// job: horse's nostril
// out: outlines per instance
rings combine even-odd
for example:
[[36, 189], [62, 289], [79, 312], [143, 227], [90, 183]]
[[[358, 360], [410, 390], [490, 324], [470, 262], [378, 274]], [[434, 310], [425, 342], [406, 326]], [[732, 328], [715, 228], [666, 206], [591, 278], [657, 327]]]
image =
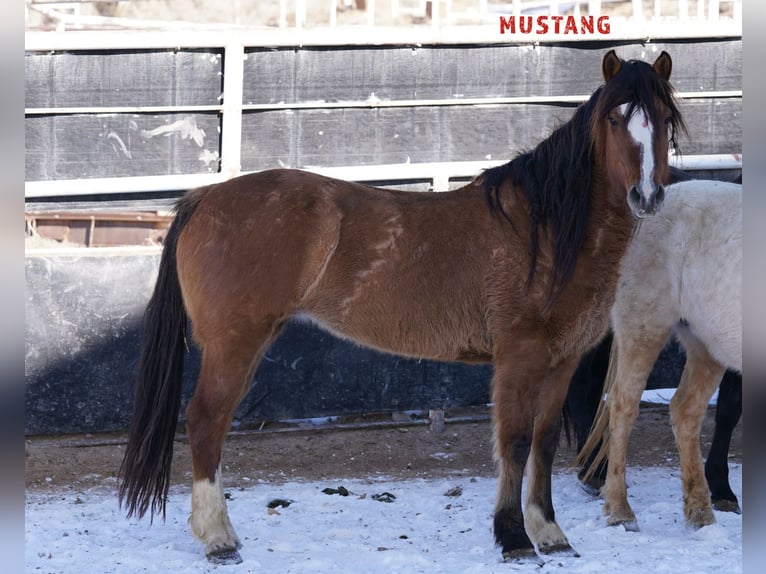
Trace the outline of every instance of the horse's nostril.
[[635, 206], [640, 206], [642, 202], [641, 201], [641, 196], [636, 186], [632, 186], [629, 191], [628, 195], [628, 199], [631, 204]]
[[664, 201], [666, 190], [665, 192], [665, 188], [663, 185], [659, 185], [658, 188], [655, 201], [658, 206]]

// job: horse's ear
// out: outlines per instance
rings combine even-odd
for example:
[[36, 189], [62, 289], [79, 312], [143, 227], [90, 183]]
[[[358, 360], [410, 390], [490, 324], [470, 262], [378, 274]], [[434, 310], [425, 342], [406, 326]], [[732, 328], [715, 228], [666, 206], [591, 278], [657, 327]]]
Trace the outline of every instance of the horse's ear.
[[612, 48], [604, 57], [602, 63], [602, 72], [605, 83], [607, 82], [618, 73], [621, 67], [622, 63], [621, 59], [617, 56], [616, 52]]
[[653, 64], [653, 68], [657, 74], [665, 80], [668, 81], [670, 77], [672, 69], [672, 62], [671, 58], [669, 54], [663, 50]]

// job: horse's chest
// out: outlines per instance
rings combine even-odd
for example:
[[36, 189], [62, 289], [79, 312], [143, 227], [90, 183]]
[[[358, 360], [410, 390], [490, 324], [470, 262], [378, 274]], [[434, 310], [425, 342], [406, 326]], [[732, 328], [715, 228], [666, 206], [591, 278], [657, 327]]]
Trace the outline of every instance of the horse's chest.
[[583, 353], [595, 345], [605, 334], [609, 328], [610, 314], [611, 308], [614, 302], [614, 288], [607, 288], [584, 291], [579, 298], [573, 300], [552, 317], [550, 329], [554, 335], [552, 338], [554, 355], [562, 357]]

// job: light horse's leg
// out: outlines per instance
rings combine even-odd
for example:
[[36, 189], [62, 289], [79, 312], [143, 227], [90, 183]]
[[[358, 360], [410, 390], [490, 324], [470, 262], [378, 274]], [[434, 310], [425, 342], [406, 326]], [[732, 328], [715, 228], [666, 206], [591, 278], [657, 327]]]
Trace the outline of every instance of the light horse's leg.
[[[564, 551], [571, 548], [555, 521], [550, 496], [550, 465], [558, 437], [561, 409], [565, 395], [568, 382], [576, 366], [576, 361], [567, 362], [566, 367], [558, 369], [548, 383], [550, 359], [548, 346], [542, 338], [521, 342], [517, 339], [507, 347], [508, 351], [495, 354], [495, 370], [492, 382], [493, 414], [495, 429], [495, 456], [500, 468], [500, 473], [494, 520], [494, 531], [496, 543], [501, 546], [505, 560], [524, 561], [536, 558], [533, 541], [539, 545], [541, 552]], [[521, 503], [522, 482], [525, 466], [531, 452], [540, 460], [532, 465], [536, 476], [528, 502], [528, 530], [526, 530]], [[556, 389], [555, 393], [543, 400], [547, 408], [538, 420], [541, 393], [546, 388]], [[556, 402], [555, 415], [551, 416], [550, 410]]]
[[705, 413], [710, 400], [726, 369], [712, 358], [702, 343], [689, 333], [681, 330], [679, 336], [685, 348], [687, 357], [685, 367], [677, 390], [670, 404], [670, 411], [674, 434], [680, 457], [685, 519], [688, 526], [697, 528], [714, 523], [715, 519], [712, 511], [710, 495], [704, 474], [700, 444], [700, 432]]
[[617, 354], [611, 359], [616, 361], [613, 384], [610, 388], [607, 400], [609, 423], [608, 450], [608, 467], [603, 493], [605, 501], [604, 508], [608, 526], [623, 525], [626, 530], [635, 531], [639, 529], [635, 515], [628, 501], [625, 475], [629, 437], [639, 410], [641, 396], [646, 386], [647, 379], [659, 354], [670, 336], [670, 328], [651, 330], [647, 325], [640, 336], [635, 332], [622, 333], [616, 328], [613, 344], [612, 352]]

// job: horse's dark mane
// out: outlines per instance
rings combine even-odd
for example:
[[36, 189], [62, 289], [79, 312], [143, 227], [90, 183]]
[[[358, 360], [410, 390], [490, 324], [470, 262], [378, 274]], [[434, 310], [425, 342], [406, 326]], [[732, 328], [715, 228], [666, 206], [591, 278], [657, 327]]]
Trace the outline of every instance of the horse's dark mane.
[[515, 192], [522, 192], [529, 206], [531, 221], [530, 243], [531, 259], [526, 286], [531, 285], [535, 275], [539, 243], [539, 227], [549, 228], [554, 238], [555, 252], [547, 297], [549, 304], [559, 294], [573, 273], [585, 234], [592, 178], [594, 147], [593, 133], [597, 122], [605, 117], [614, 108], [624, 103], [630, 104], [624, 117], [629, 118], [637, 106], [643, 107], [653, 126], [660, 126], [666, 118], [659, 118], [655, 97], [659, 98], [670, 113], [671, 145], [676, 146], [675, 136], [677, 129], [686, 130], [676, 103], [674, 89], [645, 62], [631, 60], [622, 64], [618, 73], [606, 84], [595, 90], [588, 101], [579, 106], [570, 120], [559, 127], [532, 150], [519, 155], [508, 163], [486, 170], [481, 176], [486, 198], [491, 211], [503, 217], [513, 226], [510, 216], [504, 208], [501, 199], [502, 184], [509, 179]]

